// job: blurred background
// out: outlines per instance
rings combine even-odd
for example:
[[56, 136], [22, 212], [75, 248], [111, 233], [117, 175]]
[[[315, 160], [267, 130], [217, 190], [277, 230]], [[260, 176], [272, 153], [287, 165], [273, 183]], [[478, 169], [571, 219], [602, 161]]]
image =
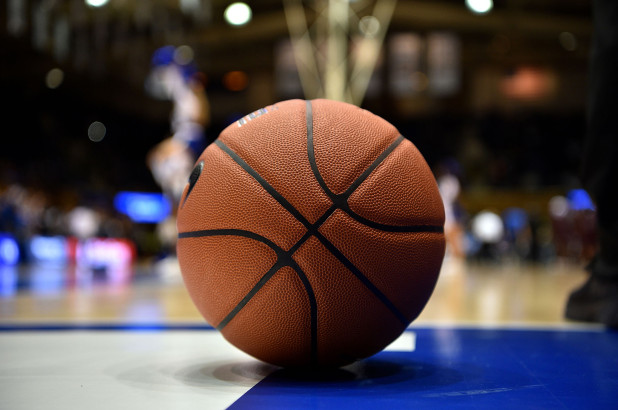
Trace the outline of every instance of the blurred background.
[[235, 2], [224, 0], [7, 0], [0, 6], [0, 85], [2, 92], [0, 168], [0, 295], [4, 300], [3, 318], [9, 318], [18, 309], [6, 300], [32, 289], [45, 293], [106, 283], [134, 283], [154, 277], [172, 280], [179, 274], [174, 258], [176, 201], [197, 156], [233, 120], [283, 99], [327, 97], [357, 104], [388, 120], [419, 148], [436, 175], [447, 209], [447, 257], [471, 266], [478, 264], [542, 266], [541, 275], [566, 264], [579, 270], [595, 251], [594, 206], [578, 180], [585, 129], [587, 70], [592, 30], [590, 1], [578, 0], [278, 0]]

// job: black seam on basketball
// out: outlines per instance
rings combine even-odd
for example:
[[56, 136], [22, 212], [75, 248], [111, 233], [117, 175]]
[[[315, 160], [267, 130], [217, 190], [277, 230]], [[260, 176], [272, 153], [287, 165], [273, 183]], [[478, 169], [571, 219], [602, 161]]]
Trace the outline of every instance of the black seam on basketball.
[[313, 132], [313, 119], [312, 104], [310, 100], [306, 100], [306, 118], [307, 140], [307, 149], [309, 160], [310, 166], [317, 181], [325, 193], [332, 199], [335, 197], [335, 194], [329, 189], [321, 175], [317, 166], [314, 149]]
[[299, 241], [291, 247], [289, 251], [289, 255], [293, 255], [300, 247], [303, 243], [307, 241], [310, 237], [314, 235], [314, 232], [308, 230]]
[[343, 194], [338, 195], [329, 190], [318, 169], [313, 144], [313, 115], [311, 101], [306, 101], [307, 145], [308, 155], [312, 171], [320, 186], [334, 203], [313, 225], [289, 202], [256, 171], [235, 152], [218, 138], [214, 143], [227, 154], [251, 176], [278, 202], [293, 216], [304, 225], [307, 231], [299, 241], [286, 252], [270, 240], [252, 232], [234, 229], [209, 230], [180, 233], [178, 238], [184, 238], [223, 235], [233, 235], [251, 238], [266, 244], [277, 252], [278, 260], [241, 301], [223, 320], [216, 328], [220, 330], [230, 322], [279, 269], [285, 266], [290, 266], [294, 269], [305, 288], [310, 302], [311, 322], [311, 361], [317, 364], [317, 302], [308, 278], [292, 258], [292, 254], [298, 250], [311, 236], [315, 236], [330, 253], [334, 256], [384, 304], [404, 326], [408, 325], [408, 320], [386, 296], [334, 245], [317, 230], [337, 209], [341, 209], [354, 219], [372, 228], [397, 232], [442, 232], [442, 227], [432, 226], [395, 226], [376, 223], [362, 217], [351, 211], [347, 205], [347, 200], [360, 185], [405, 138], [401, 135], [382, 152], [370, 165], [348, 188]]
[[312, 224], [291, 204], [255, 170], [248, 164], [234, 151], [220, 140], [215, 140], [215, 144], [227, 154], [251, 176], [278, 202], [291, 214], [308, 229], [311, 229]]
[[412, 233], [443, 233], [444, 231], [443, 226], [429, 225], [412, 225], [408, 226], [388, 225], [375, 222], [365, 218], [355, 213], [350, 209], [343, 210], [353, 219], [362, 224], [371, 228], [383, 231], [389, 232]]
[[443, 233], [443, 227], [436, 225], [396, 225], [384, 224], [373, 221], [363, 217], [352, 211], [347, 202], [349, 198], [355, 191], [384, 160], [403, 142], [404, 138], [401, 134], [399, 137], [384, 150], [372, 163], [350, 186], [341, 196], [345, 198], [346, 204], [344, 211], [353, 219], [369, 227], [379, 230], [391, 232], [408, 232], [412, 233], [421, 232], [436, 232]]
[[317, 301], [311, 284], [306, 275], [293, 259], [290, 258], [289, 265], [296, 273], [305, 288], [309, 300], [310, 308], [310, 351], [310, 360], [311, 364], [316, 365], [318, 364], [318, 337], [317, 333], [318, 323], [318, 316]]
[[246, 237], [263, 243], [276, 252], [277, 256], [277, 260], [271, 268], [226, 316], [215, 328], [221, 330], [229, 323], [281, 267], [290, 265], [291, 258], [285, 251], [273, 242], [266, 238], [254, 232], [236, 229], [216, 229], [212, 230], [202, 230], [179, 233], [178, 239], [191, 238], [197, 238], [215, 236], [229, 236]]
[[379, 290], [376, 285], [371, 282], [350, 260], [346, 258], [344, 254], [324, 236], [318, 232], [316, 236], [328, 251], [334, 256], [355, 276], [360, 280], [363, 285], [371, 291], [395, 316], [404, 326], [408, 325], [409, 321], [390, 300], [390, 299]]
[[270, 240], [260, 235], [250, 231], [235, 229], [213, 229], [211, 230], [203, 230], [184, 232], [178, 234], [178, 239], [191, 238], [195, 238], [213, 236], [234, 236], [245, 237], [264, 243], [276, 252], [278, 256], [285, 252], [283, 249]]
[[394, 150], [404, 139], [403, 135], [399, 135], [397, 139], [390, 144], [361, 174], [348, 188], [342, 195], [347, 200], [351, 195], [361, 184]]
[[[357, 268], [331, 243], [318, 231], [319, 225], [311, 223], [273, 187], [256, 171], [235, 152], [218, 138], [214, 143], [225, 152], [251, 176], [276, 200], [301, 223], [305, 226], [308, 231], [301, 239], [310, 237], [310, 235], [315, 235], [336, 258], [345, 266], [373, 293], [382, 301], [382, 303], [405, 325], [409, 324], [405, 317], [387, 297]], [[321, 224], [339, 207], [335, 204], [320, 217], [317, 222]], [[375, 161], [369, 166], [375, 169], [379, 164], [401, 141], [391, 144], [392, 148], [387, 154], [379, 156], [380, 162]], [[359, 178], [367, 178], [364, 171]], [[345, 192], [349, 195], [354, 191], [349, 189]], [[299, 247], [293, 246], [292, 248], [296, 251]], [[310, 117], [312, 123], [312, 114]]]
[[277, 255], [277, 262], [260, 279], [253, 287], [216, 327], [220, 332], [248, 303], [262, 288], [282, 267], [289, 266], [293, 269], [301, 281], [304, 287], [308, 297], [310, 306], [311, 350], [311, 360], [312, 364], [317, 364], [317, 301], [311, 285], [306, 275], [291, 256], [310, 235], [305, 235], [294, 247], [294, 251], [285, 251], [268, 239], [256, 233], [249, 231], [234, 229], [216, 229], [212, 230], [204, 230], [179, 233], [179, 239], [208, 237], [213, 236], [234, 236], [250, 238], [265, 244], [275, 251]]
[[215, 328], [220, 331], [232, 320], [257, 293], [274, 275], [277, 272], [283, 267], [287, 265], [282, 259], [278, 259], [277, 261], [269, 270], [254, 286], [245, 296], [226, 316]]
[[185, 206], [184, 205], [202, 173], [204, 166], [204, 161], [202, 160], [195, 166], [190, 175], [188, 179], [188, 183], [189, 185], [188, 190], [184, 199], [182, 203], [181, 208]]
[[289, 249], [289, 254], [292, 255], [298, 250], [303, 243], [311, 237], [315, 235], [319, 228], [338, 208], [336, 205], [332, 205], [312, 226], [298, 242]]
[[[324, 191], [331, 199], [337, 208], [341, 209], [354, 219], [372, 228], [397, 232], [421, 232], [432, 231], [438, 227], [424, 226], [394, 226], [376, 223], [361, 217], [350, 210], [347, 201], [352, 194], [366, 179], [405, 139], [400, 134], [352, 183], [344, 193], [339, 195], [333, 193], [326, 185], [318, 169], [314, 149], [314, 136], [312, 103], [308, 99], [306, 106], [307, 147], [309, 163], [316, 179]], [[314, 234], [326, 248], [372, 292], [406, 327], [409, 321], [389, 299], [335, 246], [316, 229]], [[329, 217], [335, 209], [331, 208], [327, 213]]]
[[272, 186], [255, 170], [247, 163], [235, 152], [223, 142], [217, 139], [215, 143], [251, 176], [281, 205], [309, 231], [305, 234], [315, 235], [319, 232], [317, 230], [336, 209], [335, 205], [330, 207], [314, 224], [310, 223], [307, 219]]
[[351, 184], [343, 194], [334, 194], [327, 186], [317, 166], [314, 145], [314, 135], [312, 102], [307, 99], [306, 104], [307, 153], [308, 151], [308, 159], [314, 176], [323, 190], [338, 208], [346, 212], [351, 218], [372, 228], [379, 230], [391, 232], [443, 232], [443, 226], [425, 225], [394, 225], [384, 224], [372, 221], [357, 214], [351, 210], [347, 202], [349, 198], [354, 192], [381, 163], [406, 139], [400, 134]]

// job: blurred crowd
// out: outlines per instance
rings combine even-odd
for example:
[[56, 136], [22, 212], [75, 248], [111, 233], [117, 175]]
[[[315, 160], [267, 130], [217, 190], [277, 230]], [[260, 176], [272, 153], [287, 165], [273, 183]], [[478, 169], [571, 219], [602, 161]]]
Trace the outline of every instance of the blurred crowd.
[[[149, 97], [170, 104], [171, 116], [167, 124], [112, 111], [102, 113], [108, 132], [95, 139], [85, 135], [90, 110], [101, 112], [100, 107], [88, 107], [68, 95], [43, 93], [35, 101], [24, 95], [14, 101], [16, 120], [6, 123], [7, 149], [0, 153], [0, 242], [0, 263], [26, 263], [38, 258], [32, 244], [43, 238], [54, 238], [63, 243], [68, 262], [74, 261], [86, 243], [102, 255], [107, 251], [112, 259], [126, 244], [135, 255], [134, 261], [159, 261], [174, 256], [176, 235], [174, 209], [196, 158], [204, 147], [226, 125], [221, 118], [211, 118], [204, 80], [192, 64], [185, 48], [165, 46], [154, 53], [150, 75], [146, 82]], [[401, 133], [410, 138], [432, 165], [445, 203], [448, 256], [482, 261], [511, 259], [548, 263], [561, 258], [577, 261], [588, 260], [594, 253], [596, 238], [594, 207], [584, 191], [578, 189], [577, 174], [585, 125], [583, 113], [542, 113], [526, 110], [508, 113], [488, 112], [475, 116], [458, 111], [420, 117], [388, 117], [398, 110], [376, 105], [376, 113], [396, 125]], [[169, 199], [169, 209], [154, 220], [144, 221], [132, 217], [114, 202], [120, 190], [157, 194]], [[469, 200], [482, 191], [495, 198], [505, 191], [527, 193], [528, 199], [498, 206]], [[544, 195], [549, 189], [557, 193], [552, 199]], [[125, 241], [115, 250], [113, 240]]]
[[[523, 207], [511, 206], [502, 210], [486, 209], [472, 211], [466, 208], [462, 199], [462, 189], [459, 177], [443, 167], [436, 176], [445, 206], [446, 216], [445, 232], [447, 240], [447, 255], [451, 257], [482, 261], [499, 261], [510, 260], [540, 262], [544, 263], [562, 259], [578, 262], [590, 259], [595, 250], [596, 236], [594, 206], [584, 190], [575, 189], [553, 197], [545, 204], [545, 211], [527, 209]], [[19, 258], [11, 260], [7, 245], [0, 244], [0, 264], [32, 262], [41, 257], [32, 247], [43, 238], [64, 238], [77, 246], [92, 240], [122, 240], [129, 244], [135, 257], [132, 261], [157, 261], [174, 254], [176, 232], [173, 209], [166, 215], [161, 215], [158, 221], [136, 221], [116, 206], [112, 197], [94, 204], [81, 203], [77, 200], [55, 201], [44, 191], [14, 184], [0, 188], [0, 240], [6, 241], [8, 237], [17, 245]], [[67, 255], [58, 258], [67, 262], [76, 254], [68, 245]]]
[[[75, 262], [77, 251], [95, 239], [103, 242], [107, 240], [120, 240], [127, 244], [129, 251], [136, 257], [131, 256], [130, 262], [134, 262], [136, 258], [155, 257], [165, 251], [155, 225], [134, 223], [130, 218], [113, 207], [113, 198], [109, 198], [108, 204], [82, 204], [69, 198], [59, 202], [54, 201], [49, 193], [39, 189], [32, 189], [19, 185], [0, 187], [0, 265], [36, 262]], [[119, 255], [111, 253], [109, 258], [115, 258]], [[60, 242], [63, 249], [58, 248]]]
[[595, 207], [587, 192], [581, 189], [572, 189], [561, 195], [555, 195], [545, 202], [541, 195], [537, 202], [529, 202], [524, 206], [512, 205], [499, 209], [477, 209], [473, 211], [466, 208], [462, 200], [461, 186], [458, 177], [444, 168], [437, 176], [438, 185], [445, 205], [445, 234], [447, 242], [447, 256], [479, 261], [522, 261], [546, 263], [562, 260], [578, 263], [590, 260], [596, 251], [597, 243], [597, 231], [595, 223]]

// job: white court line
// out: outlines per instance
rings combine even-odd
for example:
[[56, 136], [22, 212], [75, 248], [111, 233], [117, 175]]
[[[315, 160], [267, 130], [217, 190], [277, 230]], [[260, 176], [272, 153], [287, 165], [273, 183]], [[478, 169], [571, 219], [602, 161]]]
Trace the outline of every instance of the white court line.
[[412, 331], [405, 331], [396, 339], [383, 350], [386, 351], [390, 351], [411, 352], [415, 350], [416, 346], [416, 334]]

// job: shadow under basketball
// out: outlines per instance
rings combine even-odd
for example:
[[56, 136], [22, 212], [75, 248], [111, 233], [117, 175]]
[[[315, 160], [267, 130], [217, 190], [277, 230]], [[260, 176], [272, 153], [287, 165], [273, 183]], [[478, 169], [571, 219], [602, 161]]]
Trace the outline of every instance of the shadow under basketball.
[[230, 382], [237, 382], [241, 380], [260, 380], [256, 387], [291, 389], [299, 388], [326, 389], [343, 387], [350, 389], [399, 383], [409, 383], [412, 390], [422, 390], [442, 385], [448, 385], [456, 383], [462, 380], [462, 375], [457, 371], [451, 368], [434, 364], [406, 359], [402, 360], [400, 356], [389, 358], [389, 353], [381, 353], [382, 357], [363, 360], [341, 368], [302, 369], [286, 368], [279, 368], [268, 364], [257, 362], [246, 362], [226, 364], [215, 369], [205, 368], [192, 372], [193, 376], [206, 379], [213, 376], [220, 380]]

